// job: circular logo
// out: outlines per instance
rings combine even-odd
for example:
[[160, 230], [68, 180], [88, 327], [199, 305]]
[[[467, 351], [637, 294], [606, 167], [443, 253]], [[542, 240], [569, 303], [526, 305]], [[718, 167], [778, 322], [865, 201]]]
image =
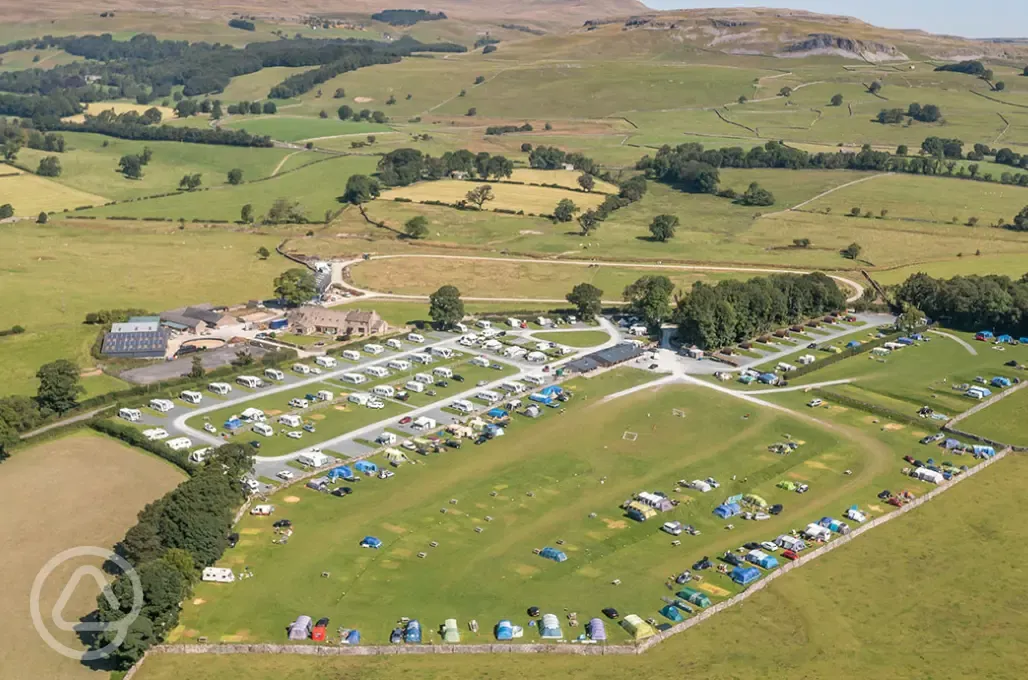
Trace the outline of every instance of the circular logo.
[[[139, 576], [128, 561], [110, 550], [92, 546], [78, 546], [64, 551], [51, 558], [36, 575], [30, 594], [30, 610], [32, 621], [40, 637], [55, 651], [69, 658], [82, 661], [89, 661], [103, 658], [122, 644], [127, 636], [129, 628], [139, 614], [145, 600]], [[50, 621], [58, 630], [93, 633], [106, 633], [111, 630], [115, 631], [115, 637], [102, 648], [91, 650], [74, 649], [58, 641], [51, 632], [41, 613], [41, 591], [47, 580], [56, 568], [69, 561], [85, 557], [97, 557], [116, 564], [131, 582], [133, 597], [130, 612], [116, 622], [89, 622], [67, 621], [63, 618], [63, 611], [79, 582], [84, 578], [92, 578], [113, 609], [122, 608], [107, 585], [107, 577], [98, 567], [90, 565], [79, 566], [71, 575], [50, 613]]]

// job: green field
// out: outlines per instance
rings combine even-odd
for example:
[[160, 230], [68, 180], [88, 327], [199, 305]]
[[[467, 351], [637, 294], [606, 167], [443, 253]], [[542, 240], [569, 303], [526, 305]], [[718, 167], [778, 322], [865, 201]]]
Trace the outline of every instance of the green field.
[[[244, 540], [220, 562], [231, 567], [251, 566], [258, 578], [226, 588], [201, 583], [195, 594], [205, 603], [186, 607], [176, 642], [198, 636], [241, 641], [280, 640], [283, 621], [305, 611], [360, 628], [367, 642], [381, 642], [398, 616], [418, 617], [430, 631], [441, 618], [476, 619], [485, 624], [478, 635], [463, 633], [465, 641], [489, 641], [493, 620], [516, 616], [532, 603], [559, 612], [563, 607], [589, 617], [604, 605], [649, 616], [660, 606], [664, 578], [705, 554], [713, 555], [747, 540], [770, 538], [785, 529], [859, 502], [863, 508], [882, 486], [903, 487], [898, 456], [918, 444], [912, 439], [890, 451], [875, 435], [844, 427], [845, 437], [811, 423], [695, 387], [639, 393], [608, 404], [594, 405], [597, 397], [652, 377], [630, 369], [568, 384], [576, 396], [562, 416], [548, 411], [539, 421], [515, 420], [504, 439], [403, 465], [391, 481], [368, 479], [346, 500], [294, 489], [270, 498], [298, 529], [287, 547], [272, 545], [268, 519], [246, 518], [239, 527]], [[710, 476], [722, 479], [724, 486], [715, 494], [671, 494], [683, 503], [661, 520], [678, 519], [701, 528], [702, 536], [684, 537], [679, 548], [658, 530], [659, 520], [639, 524], [625, 518], [617, 505], [642, 489], [670, 491], [675, 479]], [[737, 524], [737, 532], [726, 532], [710, 510], [729, 493], [754, 493], [787, 506], [784, 514], [760, 525]], [[570, 555], [568, 563], [554, 564], [534, 556], [531, 549], [557, 544]], [[787, 432], [804, 445], [784, 458], [765, 450]], [[813, 490], [802, 497], [775, 487], [782, 478], [809, 482]], [[728, 578], [711, 573], [706, 580], [723, 596], [735, 590]], [[362, 551], [356, 543], [370, 533], [386, 542], [382, 551]], [[328, 579], [289, 578], [312, 570], [332, 572]], [[574, 446], [558, 432], [581, 432]], [[635, 442], [623, 439], [625, 430], [639, 434]], [[287, 494], [299, 494], [299, 503], [285, 503]], [[684, 410], [685, 419], [672, 415], [672, 407]], [[871, 513], [885, 512], [888, 506], [870, 506]], [[340, 524], [341, 513], [358, 520]]]
[[[1015, 446], [1028, 446], [1028, 429], [1025, 425], [1028, 414], [1028, 397], [1022, 388], [1016, 393], [993, 404], [962, 421], [956, 426], [962, 430]], [[1023, 379], [1021, 372], [1006, 368], [1000, 374]], [[1018, 360], [1024, 360], [1021, 356]]]
[[244, 129], [252, 134], [270, 136], [274, 139], [288, 142], [334, 136], [371, 134], [390, 131], [389, 127], [370, 122], [362, 122], [342, 121], [337, 118], [333, 109], [331, 118], [326, 119], [306, 117], [297, 117], [283, 114], [250, 118], [233, 119], [224, 126], [235, 129]]
[[549, 332], [535, 332], [532, 337], [542, 340], [556, 343], [575, 348], [587, 348], [603, 344], [611, 338], [605, 331], [553, 331]]

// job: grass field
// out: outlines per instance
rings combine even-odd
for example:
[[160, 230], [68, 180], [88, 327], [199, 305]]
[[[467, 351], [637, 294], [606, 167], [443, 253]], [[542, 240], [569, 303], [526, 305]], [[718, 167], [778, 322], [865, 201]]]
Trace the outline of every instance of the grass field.
[[[515, 420], [504, 437], [471, 452], [462, 449], [400, 468], [394, 480], [367, 480], [346, 500], [293, 489], [271, 499], [298, 529], [286, 548], [272, 545], [268, 519], [246, 518], [240, 528], [244, 541], [221, 562], [229, 566], [251, 565], [258, 578], [225, 588], [202, 584], [195, 594], [205, 603], [186, 607], [176, 641], [206, 634], [210, 639], [280, 640], [282, 621], [303, 612], [332, 617], [333, 624], [358, 626], [367, 641], [383, 641], [396, 616], [419, 617], [427, 632], [446, 616], [480, 620], [484, 629], [477, 635], [462, 632], [465, 641], [488, 641], [495, 619], [518, 616], [531, 603], [560, 613], [563, 607], [587, 617], [604, 605], [649, 616], [659, 607], [665, 577], [698, 559], [755, 538], [762, 539], [855, 502], [867, 504], [881, 486], [902, 486], [896, 454], [870, 434], [843, 428], [841, 437], [820, 426], [695, 387], [642, 392], [608, 404], [593, 403], [602, 395], [651, 378], [647, 373], [618, 371], [591, 380], [577, 379], [568, 384], [577, 396], [563, 415], [547, 412], [539, 421]], [[640, 524], [625, 519], [617, 505], [640, 489], [670, 490], [676, 479], [710, 476], [723, 480], [722, 490], [705, 496], [691, 492], [673, 496], [683, 503], [667, 517], [695, 524], [703, 533], [672, 547], [656, 521]], [[710, 511], [726, 494], [751, 492], [787, 505], [786, 513], [767, 522], [728, 533]], [[566, 564], [551, 564], [533, 555], [531, 549], [558, 542], [570, 557]], [[784, 459], [765, 450], [785, 432], [805, 444]], [[813, 490], [803, 497], [774, 487], [782, 478], [808, 481]], [[361, 551], [356, 542], [369, 533], [386, 541], [382, 551]], [[705, 581], [727, 593], [734, 589], [727, 578], [711, 574]], [[328, 579], [285, 578], [315, 571], [331, 571]], [[638, 440], [625, 441], [624, 431], [637, 432]], [[579, 433], [573, 445], [561, 432]], [[301, 501], [287, 504], [283, 497], [296, 494]], [[685, 418], [673, 416], [672, 407], [684, 410]], [[340, 512], [358, 521], [339, 522]], [[421, 550], [429, 551], [425, 561], [414, 557]], [[617, 577], [623, 583], [616, 589], [608, 584]], [[871, 506], [872, 513], [885, 512], [885, 506]], [[435, 539], [438, 549], [425, 547]]]
[[[692, 677], [745, 678], [756, 668], [773, 668], [785, 676], [801, 678], [822, 678], [829, 667], [833, 678], [852, 679], [889, 676], [916, 677], [925, 671], [926, 657], [948, 659], [932, 668], [932, 678], [954, 680], [979, 675], [1002, 677], [1024, 673], [1023, 635], [1001, 633], [1022, 630], [1028, 620], [1022, 608], [998, 606], [992, 596], [967, 597], [967, 588], [981, 578], [981, 555], [990, 554], [992, 590], [1017, 599], [1028, 597], [1028, 588], [1018, 574], [1019, 565], [1028, 558], [1015, 505], [1023, 475], [1028, 474], [1028, 460], [1015, 455], [923, 507], [872, 532], [778, 581], [743, 604], [637, 657], [522, 656], [514, 663], [503, 655], [353, 657], [247, 656], [245, 665], [231, 657], [211, 655], [154, 655], [136, 676], [141, 680], [165, 680], [206, 675], [232, 680], [350, 680], [375, 680], [407, 676], [428, 680], [463, 677], [527, 679], [556, 674], [576, 680], [605, 676], [682, 674]], [[971, 629], [989, 634], [968, 635]]]
[[55, 222], [43, 227], [32, 224], [10, 224], [3, 227], [5, 247], [0, 254], [0, 287], [4, 292], [4, 304], [0, 306], [0, 328], [20, 324], [28, 330], [24, 334], [0, 338], [0, 394], [35, 393], [34, 375], [40, 364], [66, 357], [84, 367], [94, 364], [88, 352], [99, 329], [82, 324], [85, 314], [100, 309], [133, 307], [159, 311], [198, 302], [236, 303], [271, 293], [272, 281], [286, 266], [281, 260], [260, 260], [254, 252], [262, 246], [273, 249], [280, 237], [188, 226], [181, 232], [176, 225], [136, 226], [81, 221], [73, 224]]
[[0, 194], [6, 202], [11, 202], [16, 217], [36, 217], [39, 212], [60, 210], [87, 205], [94, 205], [105, 201], [104, 197], [78, 190], [61, 184], [51, 179], [42, 177], [7, 166], [0, 166]]
[[[1028, 446], [1028, 430], [1025, 426], [1028, 416], [1028, 396], [1023, 389], [970, 416], [958, 424], [959, 429], [1015, 446]], [[1004, 374], [1010, 374], [1013, 369], [1004, 369]], [[1020, 361], [1028, 360], [1028, 357], [1018, 357]], [[1021, 377], [1020, 372], [1016, 372], [1016, 377]]]
[[[350, 307], [373, 309], [392, 326], [397, 326], [421, 324], [430, 322], [428, 302], [411, 302], [391, 300], [383, 300], [365, 301], [360, 298], [355, 298], [341, 306]], [[550, 303], [516, 302], [479, 303], [475, 302], [465, 302], [465, 309], [468, 314], [535, 311], [548, 312], [556, 306]]]
[[[565, 170], [541, 170], [524, 168], [514, 169], [510, 180], [527, 184], [554, 184], [577, 190], [580, 186], [577, 180], [582, 176], [581, 172]], [[613, 184], [599, 180], [591, 191], [598, 193], [617, 194], [619, 189]]]
[[334, 114], [331, 118], [300, 117], [281, 114], [267, 116], [249, 118], [233, 119], [224, 126], [235, 129], [244, 129], [254, 135], [268, 135], [277, 140], [286, 141], [294, 141], [342, 135], [373, 134], [379, 132], [390, 132], [390, 127], [369, 122], [340, 121]]
[[[603, 194], [578, 192], [552, 188], [499, 183], [491, 184], [495, 198], [483, 206], [484, 210], [502, 209], [509, 210], [521, 210], [532, 214], [549, 215], [561, 200], [570, 199], [580, 208], [584, 210], [598, 206], [604, 199]], [[465, 199], [466, 194], [477, 186], [490, 183], [481, 181], [440, 180], [429, 182], [420, 182], [411, 186], [394, 188], [382, 193], [381, 201], [390, 201], [396, 198], [405, 198], [415, 202], [420, 202], [433, 200], [453, 204]]]
[[550, 332], [537, 332], [532, 335], [540, 340], [548, 341], [571, 347], [580, 348], [586, 348], [600, 345], [607, 341], [610, 336], [604, 331], [576, 331], [572, 332], [564, 331], [554, 331]]
[[[136, 512], [186, 478], [181, 471], [159, 459], [102, 436], [83, 432], [20, 450], [3, 463], [0, 478], [0, 511], [9, 519], [0, 530], [0, 543], [5, 553], [5, 586], [0, 592], [0, 605], [6, 613], [0, 626], [6, 644], [0, 649], [0, 679], [17, 680], [33, 674], [63, 680], [96, 677], [96, 672], [49, 649], [32, 627], [29, 616], [29, 595], [34, 577], [47, 561], [61, 551], [83, 545], [110, 548], [135, 521]], [[66, 563], [47, 580], [40, 609], [45, 615], [50, 612], [75, 567], [89, 564], [99, 568], [98, 559], [88, 562], [79, 560]], [[74, 592], [63, 611], [64, 619], [75, 621], [95, 609], [96, 590], [88, 578]], [[56, 479], [75, 481], [62, 487], [59, 503], [39, 502], [52, 495]], [[49, 628], [62, 643], [77, 648], [82, 648], [75, 635]], [[117, 497], [118, 503], [99, 502]]]
[[137, 104], [133, 102], [105, 101], [85, 105], [86, 110], [84, 114], [80, 114], [64, 118], [65, 122], [82, 123], [85, 119], [85, 115], [97, 116], [106, 111], [112, 111], [116, 116], [129, 112], [143, 113], [151, 108], [157, 108], [162, 115], [162, 122], [169, 122], [177, 117], [173, 108], [153, 104], [147, 105]]
[[[478, 260], [443, 260], [399, 258], [381, 258], [358, 263], [349, 269], [353, 283], [363, 288], [397, 294], [430, 294], [443, 285], [454, 284], [468, 295], [484, 297], [513, 297], [562, 299], [578, 283], [589, 282], [603, 290], [604, 300], [620, 300], [625, 287], [645, 275], [667, 275], [679, 289], [687, 289], [696, 281], [714, 282], [738, 277], [731, 272], [689, 272], [654, 269], [639, 269], [560, 263], [531, 263]], [[407, 276], [413, 267], [417, 269], [418, 277]]]
[[335, 211], [343, 207], [337, 199], [343, 192], [348, 177], [352, 174], [373, 172], [376, 162], [374, 158], [353, 156], [334, 158], [259, 182], [251, 182], [236, 186], [218, 186], [201, 193], [193, 192], [97, 208], [81, 213], [87, 215], [143, 218], [147, 217], [182, 218], [189, 220], [239, 220], [242, 206], [248, 204], [253, 206], [254, 215], [258, 217], [266, 213], [276, 199], [282, 198], [300, 203], [310, 220], [323, 220], [327, 211]]

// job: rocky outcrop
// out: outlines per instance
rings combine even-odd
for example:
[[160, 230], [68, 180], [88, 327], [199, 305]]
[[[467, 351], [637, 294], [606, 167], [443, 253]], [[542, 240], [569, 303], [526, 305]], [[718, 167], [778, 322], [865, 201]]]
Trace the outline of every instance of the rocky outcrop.
[[824, 33], [808, 34], [806, 39], [786, 46], [781, 56], [805, 56], [815, 54], [835, 54], [872, 61], [905, 60], [909, 58], [893, 45], [876, 42], [864, 41], [843, 36]]

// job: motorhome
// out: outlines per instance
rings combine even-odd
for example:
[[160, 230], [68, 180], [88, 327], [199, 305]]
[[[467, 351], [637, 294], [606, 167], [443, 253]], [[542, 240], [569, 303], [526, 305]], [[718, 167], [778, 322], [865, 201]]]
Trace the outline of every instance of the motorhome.
[[[315, 359], [315, 363], [319, 366], [327, 368], [333, 368], [337, 366], [337, 361], [334, 357], [326, 356], [317, 356]], [[350, 358], [346, 356], [347, 352], [344, 351], [343, 354], [344, 358]], [[356, 357], [359, 358], [359, 353]]]
[[386, 349], [381, 345], [371, 343], [363, 346], [363, 350], [367, 353], [374, 356], [383, 353]]
[[240, 376], [236, 378], [236, 383], [248, 388], [258, 388], [262, 386], [263, 382], [260, 378], [253, 376]]
[[274, 429], [269, 425], [265, 423], [261, 422], [256, 422], [252, 427], [252, 431], [257, 434], [267, 437], [274, 436]]
[[191, 404], [199, 404], [202, 400], [202, 396], [203, 396], [200, 392], [188, 390], [180, 392], [180, 398], [184, 401]]
[[118, 415], [121, 418], [131, 422], [137, 422], [141, 420], [142, 414], [139, 409], [125, 408], [121, 408]]
[[407, 390], [418, 393], [421, 393], [425, 391], [425, 386], [423, 383], [411, 380], [407, 382], [405, 386]]
[[358, 385], [367, 382], [367, 376], [357, 373], [344, 373], [341, 377], [342, 381]]
[[410, 370], [411, 366], [411, 362], [403, 359], [393, 359], [386, 364], [388, 368], [400, 371], [405, 371]]
[[359, 351], [355, 350], [344, 350], [340, 355], [345, 359], [351, 361], [358, 361], [361, 356]]
[[309, 375], [311, 371], [310, 367], [306, 365], [297, 363], [292, 366], [292, 370], [297, 373], [304, 375]]
[[389, 371], [385, 367], [379, 366], [371, 366], [364, 370], [366, 374], [379, 378], [385, 377], [389, 375]]
[[395, 390], [392, 386], [386, 385], [378, 385], [371, 390], [374, 394], [382, 397], [391, 398], [395, 396]]
[[409, 333], [407, 336], [407, 341], [420, 344], [425, 342], [425, 338], [421, 334], [415, 333]]
[[228, 394], [232, 391], [232, 387], [230, 384], [222, 382], [214, 382], [207, 385], [210, 392], [223, 396]]
[[285, 376], [284, 372], [280, 370], [272, 368], [268, 368], [264, 372], [265, 377], [271, 380], [279, 381], [284, 380]]
[[166, 413], [174, 408], [174, 404], [170, 400], [164, 399], [152, 399], [149, 403], [150, 408], [161, 413]]

